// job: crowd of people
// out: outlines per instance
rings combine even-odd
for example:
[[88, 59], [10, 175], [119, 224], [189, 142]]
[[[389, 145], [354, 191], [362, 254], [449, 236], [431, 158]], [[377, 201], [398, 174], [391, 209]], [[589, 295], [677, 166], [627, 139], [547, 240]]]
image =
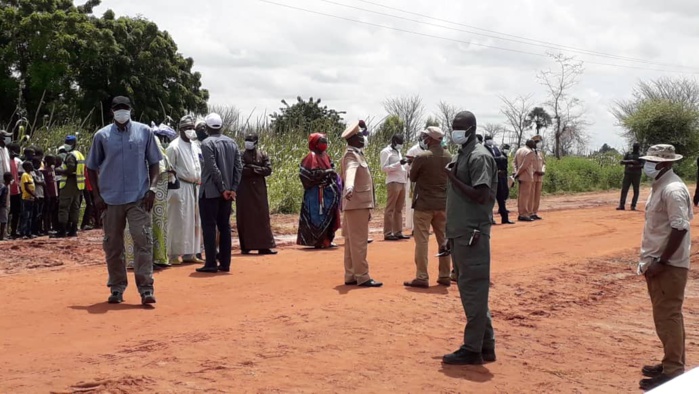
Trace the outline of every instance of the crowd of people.
[[[4, 182], [0, 187], [0, 240], [8, 230], [11, 237], [31, 238], [48, 234], [55, 238], [75, 236], [79, 228], [104, 227], [103, 247], [108, 270], [109, 303], [121, 303], [127, 284], [127, 267], [132, 267], [142, 304], [155, 304], [153, 269], [187, 262], [202, 265], [195, 270], [203, 275], [231, 271], [231, 218], [235, 202], [241, 253], [276, 254], [269, 213], [266, 178], [273, 173], [269, 156], [258, 148], [258, 135], [246, 135], [243, 150], [230, 138], [222, 134], [223, 120], [214, 112], [199, 120], [185, 115], [174, 130], [167, 125], [149, 126], [131, 120], [132, 105], [128, 97], [115, 97], [112, 102], [113, 123], [95, 133], [87, 158], [76, 149], [77, 137], [67, 136], [57, 155], [45, 154], [39, 147], [27, 147], [20, 157], [20, 148], [5, 131], [0, 136], [0, 159]], [[438, 286], [457, 284], [466, 319], [463, 342], [459, 349], [442, 357], [445, 364], [470, 365], [496, 361], [495, 338], [489, 307], [491, 229], [496, 223], [492, 212], [497, 201], [501, 224], [512, 224], [506, 204], [512, 186], [518, 187], [518, 222], [538, 222], [542, 187], [546, 169], [541, 136], [535, 135], [514, 153], [513, 172], [509, 164], [510, 145], [495, 146], [492, 136], [478, 136], [476, 116], [466, 110], [455, 115], [449, 136], [440, 127], [429, 126], [418, 135], [418, 143], [403, 154], [404, 136], [395, 134], [380, 154], [380, 170], [386, 174], [387, 199], [383, 221], [383, 240], [397, 243], [414, 237], [415, 276], [402, 284], [407, 287], [429, 288], [428, 245], [431, 232], [435, 235], [438, 251]], [[636, 209], [641, 171], [654, 182], [647, 206], [638, 273], [645, 276], [652, 303], [656, 330], [666, 352], [661, 364], [642, 367], [641, 388], [651, 389], [683, 373], [685, 365], [682, 307], [690, 262], [692, 203], [686, 185], [672, 170], [673, 163], [681, 158], [671, 145], [654, 145], [641, 157], [639, 144], [620, 162], [626, 169], [619, 210], [623, 210], [629, 186], [635, 186], [631, 209]], [[328, 136], [317, 132], [308, 137], [309, 154], [301, 161], [299, 175], [304, 191], [296, 244], [319, 249], [335, 248], [335, 233], [341, 228], [344, 239], [344, 285], [374, 288], [384, 285], [370, 275], [367, 256], [371, 211], [377, 207], [374, 178], [364, 153], [369, 133], [363, 121], [351, 122], [341, 135], [347, 146], [337, 168], [327, 152]], [[454, 158], [445, 147], [448, 139], [460, 149]], [[82, 201], [86, 202], [82, 222], [77, 221]]]

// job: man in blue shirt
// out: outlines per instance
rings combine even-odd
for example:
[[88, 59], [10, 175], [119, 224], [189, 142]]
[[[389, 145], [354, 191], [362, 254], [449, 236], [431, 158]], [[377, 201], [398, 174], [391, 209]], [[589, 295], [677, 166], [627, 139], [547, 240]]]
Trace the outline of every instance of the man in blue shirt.
[[151, 211], [154, 203], [159, 171], [159, 163], [162, 157], [150, 128], [143, 124], [131, 121], [131, 103], [127, 97], [120, 96], [113, 99], [111, 108], [115, 123], [100, 130], [95, 134], [87, 162], [88, 174], [93, 189], [94, 203], [98, 210], [104, 211], [104, 239], [103, 244], [109, 275], [108, 286], [112, 289], [108, 303], [121, 303], [127, 283], [126, 265], [123, 258], [124, 248], [124, 232], [127, 221], [134, 243], [135, 262], [134, 267], [136, 284], [142, 300], [142, 304], [152, 304], [156, 302], [153, 292], [153, 267]]
[[[237, 144], [230, 138], [222, 134], [222, 119], [218, 114], [212, 113], [207, 116], [205, 120], [208, 136], [201, 144], [203, 160], [200, 193], [200, 213], [206, 257], [205, 265], [195, 271], [204, 273], [229, 272], [231, 259], [231, 232], [230, 217], [232, 213], [232, 203], [236, 198], [236, 194], [242, 175], [242, 165], [241, 156]], [[219, 255], [220, 267], [216, 261], [216, 236], [217, 228], [220, 236], [219, 249]]]

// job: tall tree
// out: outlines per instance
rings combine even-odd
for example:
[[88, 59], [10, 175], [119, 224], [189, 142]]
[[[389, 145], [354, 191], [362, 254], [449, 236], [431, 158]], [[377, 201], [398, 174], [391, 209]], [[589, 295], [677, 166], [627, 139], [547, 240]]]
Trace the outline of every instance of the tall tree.
[[391, 137], [396, 134], [403, 134], [405, 125], [402, 120], [396, 115], [390, 115], [385, 118], [383, 122], [375, 132], [371, 138], [381, 144], [387, 144], [391, 141]]
[[281, 101], [285, 106], [280, 108], [278, 113], [276, 112], [270, 115], [272, 130], [277, 134], [286, 134], [291, 133], [303, 135], [307, 135], [314, 132], [333, 134], [342, 132], [344, 126], [341, 115], [346, 113], [343, 111], [337, 111], [326, 106], [320, 106], [321, 99], [314, 100], [312, 97], [306, 102], [299, 95], [295, 104], [289, 105], [285, 99]]
[[509, 99], [503, 96], [499, 96], [502, 103], [501, 112], [506, 117], [508, 122], [512, 128], [517, 149], [518, 148], [523, 145], [524, 137], [525, 132], [529, 126], [527, 122], [527, 116], [531, 111], [532, 105], [532, 95], [530, 94], [526, 96], [518, 96], [513, 99]]
[[405, 126], [405, 136], [408, 141], [414, 141], [417, 135], [421, 130], [425, 110], [420, 95], [416, 95], [412, 96], [405, 96], [385, 99], [383, 105], [386, 112], [390, 115], [396, 115], [402, 120]]
[[452, 123], [456, 115], [460, 111], [457, 107], [448, 103], [444, 101], [440, 101], [438, 104], [439, 118], [442, 125], [443, 130], [447, 133], [451, 133], [452, 129]]
[[497, 142], [500, 137], [500, 143], [504, 143], [506, 137], [507, 131], [505, 127], [501, 125], [492, 123], [486, 123], [482, 128], [484, 132], [484, 136], [489, 135], [493, 137], [493, 140]]
[[536, 129], [536, 135], [540, 135], [542, 129], [546, 129], [552, 125], [552, 120], [551, 116], [547, 113], [545, 109], [541, 107], [535, 107], [527, 116], [527, 124]]
[[552, 110], [554, 123], [554, 154], [559, 159], [563, 155], [562, 144], [562, 139], [566, 134], [566, 141], [578, 141], [583, 138], [585, 122], [582, 117], [582, 101], [572, 96], [571, 90], [579, 83], [579, 79], [584, 71], [583, 63], [563, 54], [548, 54], [556, 64], [556, 68], [542, 71], [537, 76], [541, 84], [546, 88], [548, 97], [547, 105]]
[[426, 119], [425, 124], [425, 128], [432, 126], [440, 127], [440, 122], [437, 117], [434, 117], [430, 116]]

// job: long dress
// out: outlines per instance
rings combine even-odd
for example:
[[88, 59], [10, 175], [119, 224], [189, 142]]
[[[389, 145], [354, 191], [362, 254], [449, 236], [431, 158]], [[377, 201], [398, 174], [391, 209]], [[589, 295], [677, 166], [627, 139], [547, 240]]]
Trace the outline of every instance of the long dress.
[[[163, 158], [159, 164], [159, 175], [155, 200], [151, 213], [152, 221], [153, 253], [153, 263], [159, 265], [169, 265], [167, 249], [167, 204], [169, 171], [171, 167], [165, 151], [158, 138], [154, 138], [162, 154]], [[127, 266], [133, 267], [135, 257], [134, 254], [134, 244], [127, 224], [124, 234], [125, 256]]]
[[335, 236], [335, 232], [340, 228], [341, 221], [340, 217], [341, 181], [338, 175], [334, 172], [325, 172], [335, 168], [326, 152], [319, 153], [310, 152], [302, 162], [300, 168], [300, 177], [305, 191], [301, 211], [298, 229], [297, 245], [312, 246], [319, 248], [326, 248], [331, 246]]
[[242, 156], [243, 168], [241, 182], [237, 192], [236, 201], [236, 221], [240, 244], [240, 249], [244, 251], [255, 250], [274, 249], [276, 245], [271, 229], [266, 179], [273, 172], [269, 156], [264, 152], [256, 149], [245, 151]]
[[201, 179], [201, 164], [199, 158], [201, 151], [198, 143], [186, 142], [177, 137], [167, 148], [167, 156], [180, 181], [180, 188], [168, 191], [168, 227], [167, 248], [173, 264], [179, 256], [189, 259], [201, 252], [201, 223], [199, 215], [199, 186]]

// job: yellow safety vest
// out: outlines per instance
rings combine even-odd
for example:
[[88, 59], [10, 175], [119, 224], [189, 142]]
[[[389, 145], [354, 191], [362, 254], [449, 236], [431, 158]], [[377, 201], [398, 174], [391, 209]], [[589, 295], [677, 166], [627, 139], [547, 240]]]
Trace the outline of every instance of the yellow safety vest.
[[[75, 174], [76, 176], [78, 189], [82, 191], [85, 189], [85, 157], [78, 151], [73, 151], [67, 154], [73, 155], [77, 161], [77, 166]], [[63, 175], [59, 181], [59, 189], [63, 189], [66, 185], [67, 181], [67, 176]], [[67, 168], [65, 161], [61, 168], [65, 171]]]

